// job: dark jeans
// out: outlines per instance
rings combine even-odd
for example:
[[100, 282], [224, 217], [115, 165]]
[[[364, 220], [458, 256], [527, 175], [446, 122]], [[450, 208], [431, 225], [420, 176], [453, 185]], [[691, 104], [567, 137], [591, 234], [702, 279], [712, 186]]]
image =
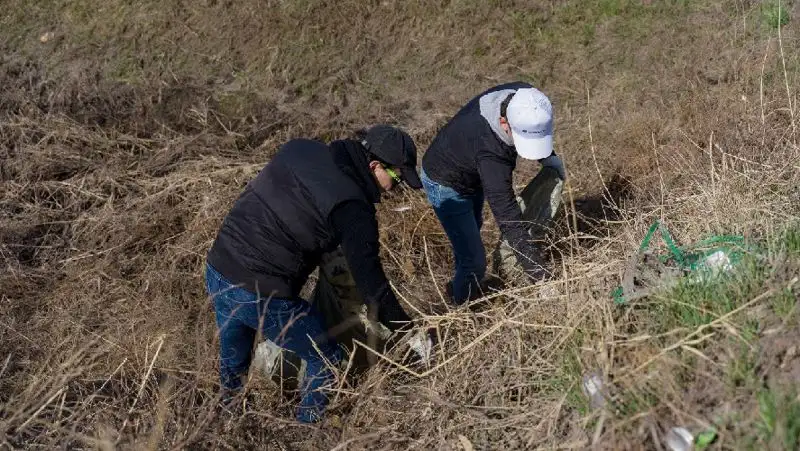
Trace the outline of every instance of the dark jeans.
[[480, 283], [486, 274], [486, 253], [481, 239], [480, 230], [482, 226], [482, 216], [484, 197], [482, 191], [472, 195], [461, 195], [453, 189], [429, 179], [423, 169], [421, 179], [428, 198], [452, 245], [455, 259], [455, 273], [452, 283], [453, 301], [460, 305], [480, 292]]
[[[238, 392], [242, 387], [242, 376], [246, 375], [251, 361], [251, 356], [258, 329], [268, 339], [283, 348], [291, 351], [307, 362], [306, 371], [301, 392], [302, 398], [297, 411], [297, 420], [304, 422], [312, 422], [319, 419], [328, 401], [327, 396], [319, 389], [333, 380], [333, 374], [324, 359], [334, 364], [341, 360], [341, 351], [333, 340], [327, 336], [320, 315], [312, 309], [310, 303], [300, 299], [261, 298], [256, 294], [236, 286], [228, 281], [210, 265], [206, 265], [206, 284], [209, 295], [213, 297], [220, 342], [220, 380], [224, 389]], [[315, 343], [321, 355], [314, 348]]]

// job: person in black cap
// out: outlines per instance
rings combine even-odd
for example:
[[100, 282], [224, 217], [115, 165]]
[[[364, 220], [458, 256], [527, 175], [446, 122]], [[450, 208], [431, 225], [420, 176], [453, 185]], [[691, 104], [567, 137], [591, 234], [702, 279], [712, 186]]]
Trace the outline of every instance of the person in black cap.
[[392, 126], [381, 125], [370, 128], [362, 141], [348, 139], [334, 141], [329, 144], [307, 139], [295, 139], [283, 144], [274, 157], [246, 187], [224, 220], [207, 257], [206, 288], [213, 300], [220, 339], [220, 378], [223, 391], [229, 399], [242, 389], [242, 378], [248, 371], [257, 331], [276, 344], [293, 352], [307, 363], [297, 416], [301, 422], [314, 422], [320, 418], [327, 404], [327, 397], [318, 389], [334, 378], [329, 366], [342, 360], [341, 350], [324, 329], [322, 319], [309, 302], [300, 298], [300, 291], [324, 254], [341, 247], [361, 295], [377, 312], [377, 319], [390, 330], [404, 332], [410, 328], [411, 320], [392, 291], [379, 258], [379, 235], [374, 204], [380, 202], [381, 193], [392, 189], [402, 182], [414, 189], [423, 187], [416, 169], [416, 147], [410, 135]]

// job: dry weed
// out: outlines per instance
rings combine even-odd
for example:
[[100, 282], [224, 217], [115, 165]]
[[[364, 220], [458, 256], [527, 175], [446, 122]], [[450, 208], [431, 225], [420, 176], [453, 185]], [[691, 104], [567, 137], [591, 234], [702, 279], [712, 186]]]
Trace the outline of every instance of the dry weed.
[[[714, 233], [741, 233], [759, 241], [771, 238], [800, 214], [800, 154], [796, 131], [796, 30], [767, 36], [746, 20], [753, 11], [743, 3], [683, 7], [681, 2], [642, 6], [635, 2], [548, 2], [524, 8], [496, 8], [489, 2], [402, 3], [242, 2], [233, 8], [227, 2], [136, 4], [114, 1], [94, 14], [87, 2], [64, 3], [62, 12], [14, 0], [0, 23], [0, 84], [0, 295], [0, 445], [10, 448], [504, 449], [659, 449], [665, 431], [674, 424], [710, 424], [717, 403], [748, 411], [741, 392], [727, 393], [716, 383], [734, 364], [729, 343], [747, 343], [745, 317], [761, 317], [769, 295], [787, 288], [795, 267], [774, 255], [771, 276], [729, 316], [722, 315], [702, 326], [659, 329], [660, 313], [650, 307], [675, 301], [668, 295], [619, 309], [609, 298], [631, 254], [654, 219], [664, 220], [684, 244]], [[233, 199], [282, 141], [294, 136], [339, 137], [373, 122], [393, 122], [408, 128], [423, 150], [439, 126], [464, 100], [490, 84], [516, 78], [531, 79], [553, 95], [559, 110], [558, 141], [571, 175], [564, 193], [564, 210], [545, 247], [559, 277], [541, 286], [514, 285], [487, 296], [480, 311], [454, 309], [441, 299], [452, 265], [449, 243], [421, 193], [399, 192], [379, 207], [383, 260], [399, 294], [425, 325], [437, 327], [442, 343], [431, 368], [403, 368], [394, 354], [354, 382], [341, 372], [329, 418], [318, 427], [291, 422], [291, 405], [270, 382], [254, 377], [241, 416], [216, 409], [216, 329], [200, 276], [205, 253]], [[597, 369], [615, 389], [608, 409], [591, 411], [581, 391], [581, 374]], [[721, 432], [718, 449], [735, 449], [741, 430]], [[488, 210], [484, 240], [494, 244], [498, 235]], [[519, 185], [538, 169], [535, 164], [520, 164]], [[33, 28], [55, 24], [29, 40]], [[794, 335], [787, 319], [779, 333]]]

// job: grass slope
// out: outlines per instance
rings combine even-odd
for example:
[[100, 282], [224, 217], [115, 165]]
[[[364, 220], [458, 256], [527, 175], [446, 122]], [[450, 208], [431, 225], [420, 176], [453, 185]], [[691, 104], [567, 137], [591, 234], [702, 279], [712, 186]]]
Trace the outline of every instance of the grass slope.
[[[458, 0], [429, 2], [220, 1], [103, 2], [6, 0], [0, 20], [0, 325], [0, 445], [7, 448], [530, 449], [661, 449], [670, 427], [717, 431], [710, 449], [795, 449], [798, 441], [798, 297], [800, 181], [797, 93], [800, 60], [795, 2], [579, 0], [512, 2]], [[200, 277], [205, 253], [233, 199], [283, 140], [298, 136], [334, 138], [379, 121], [407, 127], [423, 151], [439, 126], [471, 96], [494, 83], [527, 79], [551, 95], [557, 111], [556, 140], [569, 172], [563, 213], [545, 248], [559, 272], [558, 279], [536, 287], [515, 285], [491, 298], [484, 312], [447, 310], [439, 295], [452, 267], [448, 241], [420, 193], [403, 193], [385, 201], [380, 209], [384, 263], [397, 289], [425, 323], [437, 326], [443, 339], [435, 367], [421, 375], [384, 364], [352, 384], [342, 375], [328, 419], [313, 429], [290, 422], [290, 405], [272, 384], [254, 375], [244, 416], [215, 416], [217, 346], [212, 312]], [[649, 226], [658, 218], [668, 225], [682, 246], [715, 234], [743, 234], [754, 249], [730, 275], [698, 284], [683, 282], [620, 306], [610, 296]], [[604, 409], [591, 409], [581, 389], [582, 376], [594, 370], [603, 376], [609, 391]], [[516, 183], [521, 187], [538, 168], [522, 162]], [[484, 232], [487, 247], [497, 241], [497, 229], [490, 219]], [[390, 210], [400, 204], [413, 207], [401, 214]]]

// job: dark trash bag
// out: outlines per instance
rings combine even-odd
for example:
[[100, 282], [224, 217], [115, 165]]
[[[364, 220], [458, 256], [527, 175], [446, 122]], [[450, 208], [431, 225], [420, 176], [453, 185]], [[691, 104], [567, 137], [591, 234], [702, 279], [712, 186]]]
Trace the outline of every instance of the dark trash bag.
[[[382, 348], [391, 332], [378, 322], [369, 320], [369, 313], [357, 288], [341, 248], [322, 256], [319, 270], [318, 279], [310, 300], [315, 309], [323, 315], [325, 328], [348, 353], [343, 360], [345, 365], [351, 358], [350, 354], [354, 353], [350, 367], [350, 375], [358, 375], [376, 362], [376, 356], [355, 343], [356, 340], [378, 350]], [[284, 392], [294, 392], [298, 388], [305, 370], [305, 363], [291, 351], [282, 349], [267, 339], [258, 346], [254, 362], [259, 370], [264, 373], [280, 386]]]
[[[549, 167], [543, 167], [539, 172], [526, 186], [516, 198], [522, 210], [523, 220], [529, 224], [529, 233], [532, 241], [539, 241], [544, 239], [548, 230], [552, 227], [555, 216], [561, 204], [561, 196], [563, 189], [563, 181], [559, 176], [557, 170]], [[522, 268], [518, 259], [518, 255], [510, 246], [504, 236], [497, 245], [493, 253], [493, 269], [500, 277], [505, 279], [514, 278], [522, 273]]]

